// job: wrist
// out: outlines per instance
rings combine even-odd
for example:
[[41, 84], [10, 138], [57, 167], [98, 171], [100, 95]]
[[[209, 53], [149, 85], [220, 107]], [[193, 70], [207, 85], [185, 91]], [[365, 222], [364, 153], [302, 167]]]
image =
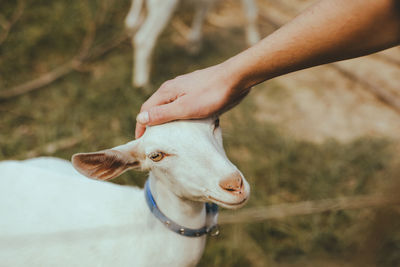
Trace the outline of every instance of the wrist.
[[232, 88], [236, 90], [245, 91], [254, 86], [266, 80], [274, 77], [274, 65], [270, 64], [266, 65], [265, 62], [269, 56], [271, 57], [270, 52], [267, 53], [264, 48], [259, 45], [255, 45], [255, 46], [248, 49], [231, 58], [220, 64], [225, 71], [229, 76], [228, 78]]
[[222, 77], [223, 82], [229, 91], [244, 91], [248, 88], [252, 86], [248, 84], [247, 78], [248, 78], [244, 69], [240, 67], [240, 65], [238, 61], [233, 57], [223, 62], [218, 65], [217, 66], [219, 70], [219, 76]]

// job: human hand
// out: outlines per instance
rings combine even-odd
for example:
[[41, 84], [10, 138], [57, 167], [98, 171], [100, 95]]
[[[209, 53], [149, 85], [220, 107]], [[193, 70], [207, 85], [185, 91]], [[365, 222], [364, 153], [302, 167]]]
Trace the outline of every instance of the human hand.
[[250, 88], [243, 89], [238, 86], [238, 79], [230, 76], [228, 69], [221, 64], [177, 77], [164, 83], [142, 106], [139, 114], [137, 118], [135, 137], [138, 138], [144, 134], [146, 125], [152, 125], [161, 124], [169, 121], [181, 119], [192, 119], [205, 118], [214, 115], [218, 115], [237, 105], [248, 93]]
[[[352, 58], [368, 54], [400, 44], [400, 14], [396, 0], [359, 0], [355, 1], [337, 0], [322, 0], [307, 9], [293, 20], [265, 38], [252, 47], [227, 60], [221, 64], [180, 76], [163, 84], [142, 106], [141, 111], [137, 118], [136, 131], [136, 139], [143, 135], [146, 125], [152, 125], [164, 123], [173, 120], [203, 118], [216, 114], [220, 114], [239, 103], [248, 92], [252, 86], [269, 79], [295, 71], [335, 61]], [[360, 16], [353, 16], [356, 12]]]

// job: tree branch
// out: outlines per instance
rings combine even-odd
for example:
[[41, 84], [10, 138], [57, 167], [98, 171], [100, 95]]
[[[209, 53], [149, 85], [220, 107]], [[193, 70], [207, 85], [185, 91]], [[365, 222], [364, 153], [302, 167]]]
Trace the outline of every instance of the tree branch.
[[288, 217], [303, 215], [307, 215], [331, 211], [367, 208], [387, 207], [400, 204], [400, 198], [393, 196], [363, 196], [321, 200], [319, 201], [307, 201], [294, 203], [273, 205], [262, 207], [249, 208], [235, 212], [221, 212], [219, 219], [219, 223], [222, 224], [247, 223], [260, 222], [273, 219], [280, 219]]
[[400, 60], [390, 57], [386, 55], [377, 53], [378, 54], [375, 54], [371, 55], [378, 59], [385, 62], [395, 65], [399, 66], [400, 68]]
[[49, 84], [71, 72], [75, 68], [79, 66], [82, 62], [78, 60], [72, 60], [68, 62], [41, 76], [40, 77], [30, 81], [14, 87], [0, 92], [0, 100], [4, 100], [8, 99], [24, 94], [42, 87]]
[[48, 85], [75, 70], [79, 70], [83, 64], [91, 60], [93, 60], [103, 55], [119, 45], [129, 37], [125, 34], [115, 37], [110, 41], [93, 48], [93, 44], [96, 36], [96, 30], [98, 27], [98, 23], [103, 23], [105, 19], [108, 4], [103, 4], [96, 18], [88, 23], [88, 30], [82, 42], [79, 52], [69, 61], [60, 66], [37, 78], [6, 90], [0, 91], [0, 101], [4, 101], [24, 94], [41, 88]]
[[60, 150], [67, 149], [76, 145], [83, 141], [85, 138], [85, 136], [81, 136], [77, 137], [73, 136], [73, 137], [66, 138], [58, 140], [57, 141], [46, 144], [41, 147], [38, 148], [24, 153], [19, 157], [24, 158], [31, 158], [36, 157], [40, 155], [51, 155], [55, 153]]
[[378, 99], [385, 104], [390, 107], [397, 112], [400, 113], [400, 98], [395, 95], [394, 95], [388, 90], [381, 89], [380, 87], [372, 83], [367, 80], [362, 78], [350, 71], [344, 68], [338, 64], [337, 63], [333, 63], [329, 65], [327, 66], [329, 66], [337, 71], [347, 78], [360, 84], [371, 93]]
[[0, 35], [0, 45], [6, 40], [12, 27], [19, 19], [23, 13], [25, 7], [25, 3], [23, 0], [19, 0], [17, 4], [17, 6], [12, 15], [10, 20], [8, 21], [4, 18], [0, 19], [0, 25], [3, 29], [2, 33]]

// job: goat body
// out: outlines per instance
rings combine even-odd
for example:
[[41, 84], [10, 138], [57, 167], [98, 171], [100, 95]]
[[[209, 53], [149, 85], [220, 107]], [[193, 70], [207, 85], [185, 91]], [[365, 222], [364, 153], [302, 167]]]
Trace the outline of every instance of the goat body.
[[[167, 229], [151, 213], [145, 202], [143, 190], [135, 187], [117, 185], [88, 179], [76, 172], [74, 174], [60, 173], [32, 166], [29, 161], [23, 162], [8, 161], [0, 163], [1, 174], [0, 185], [7, 197], [1, 197], [0, 208], [0, 260], [1, 266], [138, 266], [192, 266], [200, 259], [205, 243], [205, 237], [191, 238], [181, 236]], [[49, 165], [60, 164], [61, 160], [54, 158], [40, 158], [35, 160]], [[63, 171], [75, 172], [70, 162], [64, 161]]]
[[[189, 228], [200, 228], [207, 224], [204, 202], [211, 201], [228, 208], [236, 208], [243, 205], [249, 194], [249, 186], [233, 164], [228, 161], [223, 151], [220, 132], [212, 127], [210, 121], [175, 122], [149, 128], [143, 137], [128, 144], [95, 153], [78, 154], [72, 158], [75, 170], [69, 161], [48, 157], [19, 161], [0, 161], [0, 266], [84, 266], [194, 266], [201, 257], [205, 244], [205, 236], [197, 237], [186, 237], [169, 230], [152, 214], [147, 206], [143, 190], [136, 187], [126, 186], [88, 179], [84, 175], [99, 179], [110, 179], [133, 167], [150, 170], [149, 177], [150, 187], [156, 202], [161, 210], [174, 221]], [[159, 150], [165, 151], [165, 158], [155, 158], [150, 155]], [[189, 138], [194, 138], [195, 142], [186, 142]]]

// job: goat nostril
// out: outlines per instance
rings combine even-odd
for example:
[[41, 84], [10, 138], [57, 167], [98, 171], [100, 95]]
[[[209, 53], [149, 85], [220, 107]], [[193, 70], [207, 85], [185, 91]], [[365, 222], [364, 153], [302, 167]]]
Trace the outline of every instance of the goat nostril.
[[222, 180], [219, 184], [222, 189], [231, 193], [237, 193], [241, 194], [242, 193], [243, 185], [243, 179], [240, 173], [234, 173], [234, 174]]

